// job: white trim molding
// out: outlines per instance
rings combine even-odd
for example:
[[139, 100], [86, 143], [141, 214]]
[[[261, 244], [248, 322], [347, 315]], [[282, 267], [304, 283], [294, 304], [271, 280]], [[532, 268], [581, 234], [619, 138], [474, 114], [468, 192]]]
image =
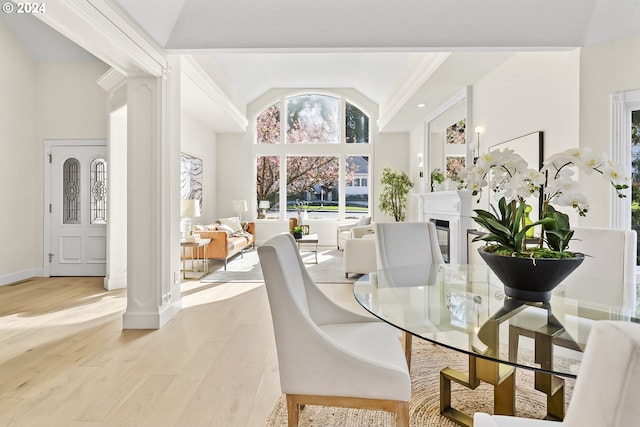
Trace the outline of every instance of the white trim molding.
[[448, 52], [437, 52], [426, 55], [415, 68], [411, 74], [397, 90], [392, 91], [394, 95], [390, 98], [385, 99], [380, 105], [379, 110], [379, 116], [377, 122], [378, 130], [384, 129], [394, 117], [417, 91], [439, 68], [450, 55]]
[[[169, 68], [166, 54], [163, 49], [158, 46], [130, 19], [112, 2], [107, 0], [57, 0], [46, 4], [47, 12], [33, 15], [126, 76], [138, 73], [147, 73], [154, 76], [165, 76]], [[25, 0], [11, 0], [15, 3], [25, 3]]]
[[[618, 92], [611, 95], [611, 155], [612, 161], [625, 166], [625, 172], [629, 177], [631, 174], [631, 111], [640, 109], [640, 90], [635, 90], [631, 91]], [[631, 198], [627, 197], [621, 200], [618, 197], [615, 192], [611, 189], [611, 210], [610, 215], [611, 227], [619, 229], [629, 229], [631, 226]]]

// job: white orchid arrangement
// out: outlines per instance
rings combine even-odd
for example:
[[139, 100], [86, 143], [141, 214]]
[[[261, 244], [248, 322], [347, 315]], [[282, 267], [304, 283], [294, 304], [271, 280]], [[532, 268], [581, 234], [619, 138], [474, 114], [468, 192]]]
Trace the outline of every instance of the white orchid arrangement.
[[[576, 168], [588, 174], [597, 172], [610, 182], [619, 197], [627, 197], [622, 191], [628, 188], [629, 178], [625, 176], [622, 168], [612, 162], [603, 155], [596, 156], [588, 149], [573, 148], [550, 156], [540, 170], [530, 168], [525, 160], [511, 149], [493, 150], [478, 158], [476, 164], [470, 170], [462, 170], [460, 174], [466, 189], [478, 196], [486, 186], [499, 196], [499, 212], [494, 209], [495, 214], [477, 209], [474, 220], [487, 229], [487, 233], [474, 239], [495, 243], [510, 253], [532, 255], [525, 247], [525, 234], [529, 228], [539, 225], [543, 226], [538, 248], [542, 250], [544, 242], [553, 252], [564, 252], [573, 234], [567, 215], [554, 209], [552, 205], [570, 207], [576, 210], [580, 216], [585, 216], [589, 209], [588, 200], [580, 190], [575, 174]], [[541, 195], [543, 196], [541, 219], [533, 224], [525, 224], [524, 213], [527, 199]], [[562, 255], [545, 252], [544, 256], [558, 257]]]

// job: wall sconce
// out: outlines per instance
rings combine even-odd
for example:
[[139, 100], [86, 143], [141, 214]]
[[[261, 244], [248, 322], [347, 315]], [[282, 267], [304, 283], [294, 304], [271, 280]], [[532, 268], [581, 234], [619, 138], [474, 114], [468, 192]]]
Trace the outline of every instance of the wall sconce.
[[422, 178], [424, 174], [424, 170], [423, 153], [418, 153], [418, 161], [419, 177], [421, 177]]
[[266, 213], [267, 211], [270, 207], [270, 202], [268, 201], [263, 201], [259, 201], [258, 207], [259, 209], [258, 217], [259, 219], [263, 219], [266, 217]]
[[479, 152], [480, 148], [480, 135], [484, 130], [481, 126], [477, 126], [474, 130], [477, 136], [477, 138], [475, 142], [476, 143], [472, 145], [472, 151], [473, 163], [475, 164], [478, 158], [477, 152]]

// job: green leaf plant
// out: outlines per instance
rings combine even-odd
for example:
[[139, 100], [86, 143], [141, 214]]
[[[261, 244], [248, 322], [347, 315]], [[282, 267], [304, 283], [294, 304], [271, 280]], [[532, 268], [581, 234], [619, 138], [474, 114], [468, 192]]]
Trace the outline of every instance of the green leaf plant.
[[[473, 241], [484, 241], [492, 244], [485, 247], [485, 251], [511, 256], [541, 258], [565, 258], [575, 256], [567, 250], [574, 233], [571, 227], [568, 215], [554, 208], [550, 203], [575, 209], [580, 216], [586, 216], [589, 207], [586, 197], [579, 191], [577, 183], [570, 168], [575, 166], [587, 173], [596, 172], [607, 178], [620, 198], [627, 196], [622, 192], [628, 188], [629, 178], [624, 176], [621, 167], [612, 163], [603, 156], [595, 156], [587, 149], [571, 149], [554, 155], [548, 158], [540, 171], [529, 168], [525, 160], [510, 149], [492, 151], [480, 157], [472, 169], [461, 171], [464, 187], [476, 195], [480, 194], [483, 187], [487, 186], [500, 196], [497, 210], [492, 205], [493, 213], [480, 209], [474, 210], [476, 215], [473, 219], [485, 230], [484, 234], [476, 237]], [[526, 198], [542, 196], [541, 220], [531, 223], [525, 223]], [[541, 226], [541, 232], [536, 244], [527, 246], [526, 232], [534, 226]]]

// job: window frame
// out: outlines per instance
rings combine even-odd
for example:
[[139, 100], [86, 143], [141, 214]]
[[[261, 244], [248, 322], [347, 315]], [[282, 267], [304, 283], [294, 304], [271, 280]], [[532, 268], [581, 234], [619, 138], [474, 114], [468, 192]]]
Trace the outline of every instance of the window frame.
[[[257, 219], [256, 183], [257, 171], [256, 167], [258, 156], [279, 156], [281, 166], [280, 171], [279, 210], [277, 216], [277, 220], [287, 220], [286, 165], [287, 156], [336, 156], [339, 160], [339, 175], [338, 198], [339, 206], [337, 218], [310, 220], [325, 222], [345, 221], [346, 215], [346, 187], [345, 170], [347, 156], [366, 156], [369, 160], [369, 168], [367, 179], [371, 182], [375, 134], [372, 123], [376, 122], [376, 117], [366, 108], [352, 98], [336, 92], [311, 90], [290, 92], [271, 99], [254, 112], [252, 122], [252, 158], [253, 162], [252, 199], [252, 206], [253, 218], [259, 221], [274, 221], [274, 219]], [[286, 135], [286, 101], [291, 98], [305, 95], [317, 95], [333, 97], [339, 99], [339, 143], [320, 143], [286, 144]], [[280, 142], [275, 144], [257, 143], [257, 119], [265, 110], [278, 103], [281, 107], [280, 116]], [[346, 106], [348, 102], [367, 116], [369, 124], [368, 133], [368, 143], [346, 143]], [[371, 215], [373, 195], [373, 189], [368, 187], [368, 199], [369, 203], [367, 215]]]

